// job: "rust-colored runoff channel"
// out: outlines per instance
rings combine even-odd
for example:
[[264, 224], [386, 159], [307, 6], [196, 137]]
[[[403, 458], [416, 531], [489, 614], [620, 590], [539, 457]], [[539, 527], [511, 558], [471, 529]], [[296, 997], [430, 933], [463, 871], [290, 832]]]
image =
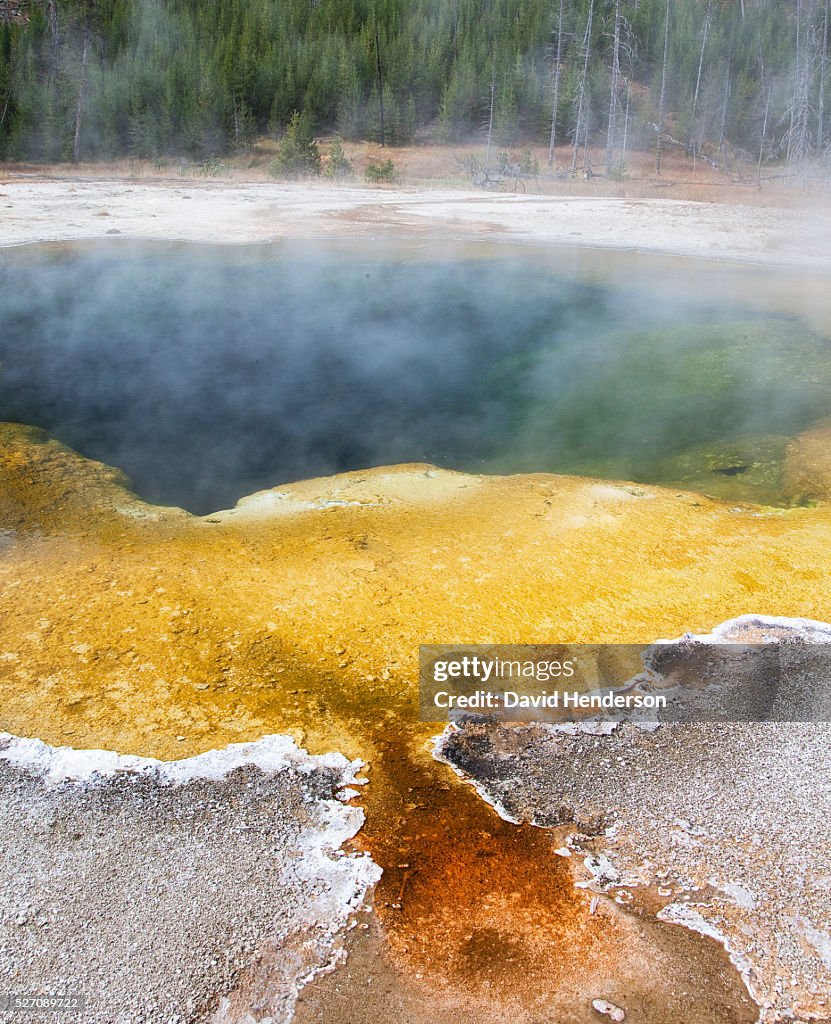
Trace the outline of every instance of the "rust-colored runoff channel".
[[605, 998], [626, 1009], [627, 1020], [644, 1024], [745, 1024], [757, 1020], [757, 1010], [721, 947], [711, 940], [661, 922], [645, 912], [625, 911], [612, 900], [575, 887], [571, 861], [553, 851], [563, 845], [567, 829], [548, 830], [509, 824], [446, 767], [430, 760], [407, 742], [406, 732], [385, 736], [376, 735], [377, 755], [363, 799], [368, 819], [355, 845], [369, 852], [385, 871], [374, 896], [374, 912], [362, 915], [346, 941], [347, 963], [303, 989], [297, 1009], [296, 1024], [422, 1024], [495, 1024], [502, 1021], [529, 1024], [573, 1024], [602, 1020], [591, 1007], [592, 998]]

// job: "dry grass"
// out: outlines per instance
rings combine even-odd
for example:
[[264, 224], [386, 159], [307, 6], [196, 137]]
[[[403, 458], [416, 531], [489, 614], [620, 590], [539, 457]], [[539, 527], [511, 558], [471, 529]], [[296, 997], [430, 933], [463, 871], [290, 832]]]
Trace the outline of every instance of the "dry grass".
[[[715, 167], [673, 149], [665, 151], [661, 176], [655, 174], [653, 152], [628, 151], [623, 174], [610, 179], [604, 175], [604, 152], [599, 149], [589, 151], [590, 165], [599, 172], [588, 178], [581, 172], [571, 175], [572, 151], [567, 145], [557, 149], [553, 166], [549, 168], [547, 146], [520, 147], [510, 150], [511, 159], [517, 161], [526, 150], [538, 164], [539, 175], [504, 181], [499, 189], [545, 195], [642, 199], [664, 198], [717, 203], [735, 203], [758, 206], [807, 206], [830, 201], [831, 181], [809, 181], [785, 175], [783, 168], [767, 168], [758, 182], [755, 166]], [[0, 177], [114, 178], [140, 180], [212, 180], [234, 182], [272, 182], [268, 170], [277, 141], [263, 138], [245, 153], [201, 163], [188, 159], [135, 160], [126, 158], [110, 162], [50, 165], [0, 164]], [[392, 159], [402, 187], [453, 189], [473, 188], [465, 163], [470, 157], [484, 161], [485, 151], [483, 144], [466, 144], [453, 147], [429, 144], [382, 148], [379, 144], [346, 142], [343, 147], [356, 172], [347, 183], [363, 183], [368, 164]], [[325, 162], [331, 139], [320, 140]], [[491, 155], [491, 168], [497, 167], [497, 149]]]

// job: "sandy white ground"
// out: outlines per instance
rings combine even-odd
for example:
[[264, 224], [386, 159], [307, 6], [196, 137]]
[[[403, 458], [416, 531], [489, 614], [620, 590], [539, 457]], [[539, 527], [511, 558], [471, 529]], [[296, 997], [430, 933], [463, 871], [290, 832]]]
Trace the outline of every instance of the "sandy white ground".
[[48, 180], [13, 176], [0, 177], [0, 246], [42, 241], [118, 237], [236, 243], [267, 242], [290, 238], [414, 235], [439, 239], [495, 239], [546, 245], [578, 245], [640, 250], [708, 258], [831, 269], [831, 209], [777, 209], [653, 199], [578, 198], [417, 189], [384, 189], [318, 184], [242, 184], [109, 180]]

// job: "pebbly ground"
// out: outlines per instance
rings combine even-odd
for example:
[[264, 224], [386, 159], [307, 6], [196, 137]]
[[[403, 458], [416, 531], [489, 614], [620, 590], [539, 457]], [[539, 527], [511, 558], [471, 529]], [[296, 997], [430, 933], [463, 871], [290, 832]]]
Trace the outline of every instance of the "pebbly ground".
[[[44, 764], [26, 764], [26, 757], [9, 760], [21, 742], [0, 734], [0, 993], [66, 992], [86, 995], [85, 1013], [49, 1013], [44, 1020], [90, 1024], [185, 1024], [210, 1018], [230, 1023], [254, 1019], [281, 1022], [290, 1017], [300, 980], [333, 959], [333, 937], [378, 875], [369, 858], [342, 855], [338, 847], [360, 827], [363, 813], [336, 800], [354, 768], [344, 758], [311, 758], [294, 748], [290, 759], [262, 765], [198, 766], [173, 781], [157, 763], [121, 758], [101, 777], [82, 768], [80, 781], [68, 781], [60, 767], [47, 776]], [[256, 985], [249, 983], [259, 961], [277, 946], [282, 953]], [[39, 1024], [39, 1013], [0, 1013], [0, 1020]]]
[[831, 1021], [831, 725], [823, 723], [672, 724], [647, 732], [627, 723], [606, 736], [544, 725], [500, 725], [469, 719], [448, 728], [437, 744], [436, 755], [469, 777], [479, 792], [507, 818], [547, 826], [573, 822], [577, 833], [562, 854], [584, 856], [589, 887], [612, 893], [620, 903], [653, 903], [660, 916], [722, 939], [767, 1021]]

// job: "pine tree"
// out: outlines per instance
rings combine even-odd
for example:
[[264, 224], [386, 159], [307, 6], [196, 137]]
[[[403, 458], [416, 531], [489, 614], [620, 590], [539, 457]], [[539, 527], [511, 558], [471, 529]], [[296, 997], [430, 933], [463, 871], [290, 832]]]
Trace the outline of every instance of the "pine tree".
[[275, 177], [301, 177], [321, 174], [321, 153], [312, 133], [311, 120], [307, 114], [295, 111], [278, 146], [276, 155], [269, 168], [269, 173]]

